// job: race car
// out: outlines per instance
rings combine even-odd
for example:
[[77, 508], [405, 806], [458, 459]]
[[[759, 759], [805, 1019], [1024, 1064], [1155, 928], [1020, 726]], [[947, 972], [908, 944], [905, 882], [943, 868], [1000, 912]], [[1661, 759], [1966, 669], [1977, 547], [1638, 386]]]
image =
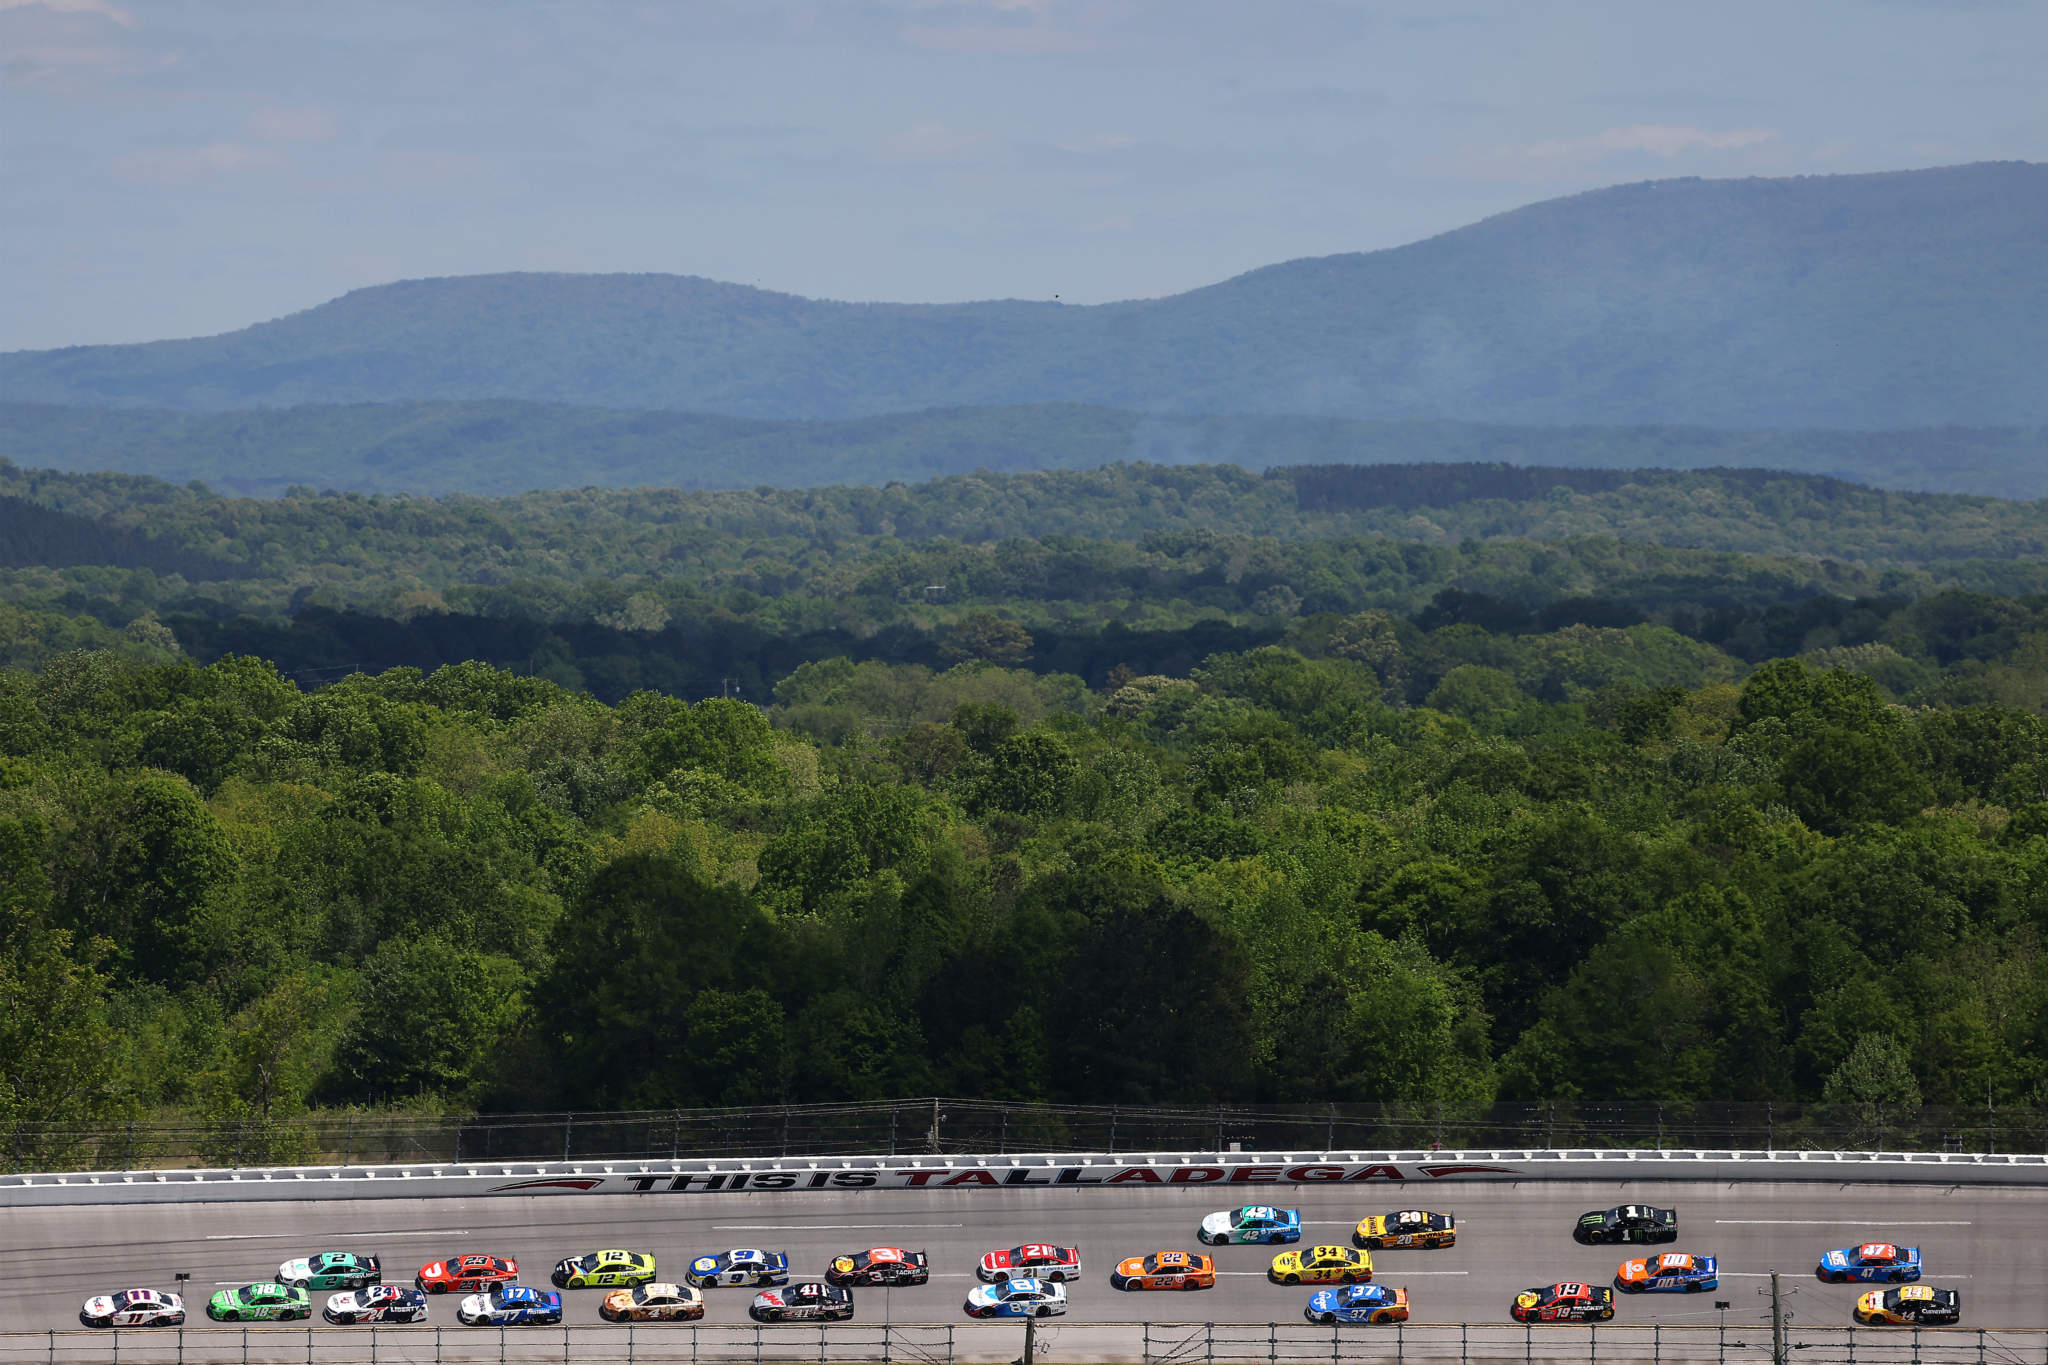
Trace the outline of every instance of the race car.
[[466, 1325], [501, 1326], [559, 1324], [562, 1319], [562, 1299], [558, 1292], [514, 1284], [497, 1283], [486, 1292], [469, 1295], [460, 1302], [456, 1314], [458, 1321]]
[[220, 1290], [210, 1298], [206, 1310], [209, 1319], [226, 1322], [309, 1319], [312, 1311], [309, 1292], [302, 1288], [267, 1282]]
[[1915, 1284], [1891, 1289], [1869, 1291], [1858, 1299], [1853, 1310], [1854, 1321], [1862, 1325], [1949, 1325], [1960, 1321], [1960, 1295], [1958, 1291]]
[[1659, 1243], [1676, 1241], [1678, 1234], [1676, 1211], [1647, 1205], [1629, 1205], [1603, 1211], [1589, 1212], [1581, 1216], [1573, 1230], [1573, 1240], [1583, 1244]]
[[652, 1282], [657, 1271], [654, 1254], [624, 1250], [603, 1250], [564, 1260], [552, 1271], [551, 1282], [559, 1289], [624, 1286], [633, 1286]]
[[517, 1262], [511, 1259], [479, 1254], [471, 1254], [425, 1264], [415, 1277], [415, 1288], [427, 1293], [470, 1292], [485, 1291], [495, 1284], [515, 1282], [517, 1275]]
[[986, 1282], [997, 1282], [1020, 1276], [1047, 1281], [1077, 1281], [1081, 1274], [1081, 1256], [1078, 1248], [1041, 1244], [1026, 1244], [1006, 1250], [997, 1250], [986, 1253], [977, 1267], [977, 1277]]
[[1068, 1310], [1064, 1284], [1027, 1277], [1019, 1277], [977, 1286], [969, 1292], [965, 1305], [967, 1315], [977, 1318], [1006, 1317], [1044, 1317], [1064, 1314]]
[[825, 1272], [825, 1280], [832, 1285], [920, 1285], [928, 1282], [930, 1274], [926, 1252], [897, 1248], [879, 1247], [834, 1258]]
[[375, 1256], [361, 1256], [346, 1252], [329, 1251], [286, 1261], [279, 1266], [278, 1282], [311, 1290], [354, 1290], [382, 1282], [380, 1259]]
[[1454, 1245], [1456, 1240], [1456, 1219], [1450, 1215], [1411, 1210], [1367, 1217], [1358, 1222], [1351, 1243], [1357, 1248], [1369, 1250], [1396, 1248], [1437, 1249]]
[[1920, 1248], [1874, 1242], [1825, 1252], [1816, 1269], [1816, 1277], [1823, 1282], [1871, 1281], [1882, 1282], [1918, 1281], [1922, 1270]]
[[1203, 1218], [1197, 1237], [1206, 1244], [1245, 1243], [1266, 1243], [1273, 1244], [1298, 1242], [1301, 1236], [1300, 1217], [1298, 1210], [1282, 1210], [1267, 1206], [1245, 1206], [1238, 1209], [1213, 1213]]
[[1315, 1283], [1361, 1283], [1371, 1281], [1373, 1274], [1370, 1253], [1352, 1248], [1333, 1245], [1322, 1245], [1303, 1250], [1282, 1252], [1274, 1257], [1268, 1272], [1269, 1279], [1282, 1284]]
[[1528, 1289], [1517, 1295], [1511, 1306], [1511, 1316], [1518, 1322], [1552, 1322], [1607, 1321], [1614, 1317], [1614, 1292], [1610, 1287], [1567, 1282], [1562, 1282], [1546, 1287]]
[[1214, 1261], [1210, 1256], [1170, 1250], [1127, 1259], [1119, 1263], [1109, 1276], [1112, 1286], [1120, 1290], [1181, 1290], [1213, 1288], [1217, 1282]]
[[83, 1305], [79, 1315], [82, 1325], [96, 1328], [119, 1327], [127, 1328], [165, 1326], [181, 1326], [185, 1320], [185, 1308], [181, 1296], [169, 1292], [143, 1288], [90, 1297]]
[[328, 1322], [340, 1325], [364, 1323], [415, 1323], [425, 1321], [429, 1314], [428, 1297], [420, 1290], [379, 1284], [331, 1295], [322, 1309], [322, 1316]]
[[712, 1256], [704, 1256], [694, 1259], [685, 1275], [686, 1283], [697, 1287], [726, 1286], [775, 1286], [787, 1283], [789, 1266], [786, 1252], [765, 1252], [758, 1249], [734, 1249]]
[[606, 1295], [599, 1307], [599, 1317], [612, 1322], [684, 1321], [701, 1319], [705, 1313], [705, 1301], [701, 1292], [694, 1287], [654, 1282], [631, 1289], [616, 1290]]
[[756, 1294], [749, 1308], [749, 1316], [758, 1322], [825, 1321], [850, 1321], [854, 1314], [853, 1296], [847, 1288], [818, 1282], [802, 1282], [784, 1288], [765, 1290]]
[[1627, 1293], [1650, 1292], [1697, 1292], [1718, 1288], [1717, 1258], [1697, 1256], [1687, 1253], [1675, 1252], [1621, 1262], [1613, 1279], [1614, 1289]]
[[1303, 1312], [1307, 1321], [1326, 1324], [1339, 1323], [1381, 1324], [1405, 1321], [1409, 1318], [1409, 1301], [1407, 1291], [1374, 1284], [1361, 1284], [1317, 1291], [1311, 1298]]

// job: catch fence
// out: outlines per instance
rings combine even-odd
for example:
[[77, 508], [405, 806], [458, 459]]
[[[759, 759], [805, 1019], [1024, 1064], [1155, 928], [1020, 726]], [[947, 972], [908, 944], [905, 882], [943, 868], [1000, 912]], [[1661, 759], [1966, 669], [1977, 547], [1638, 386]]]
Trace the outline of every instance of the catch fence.
[[[501, 1329], [424, 1326], [358, 1329], [274, 1326], [0, 1334], [0, 1365], [461, 1365], [560, 1362], [564, 1365], [948, 1365], [1021, 1360], [1025, 1328], [1016, 1324], [851, 1323], [809, 1328], [694, 1325], [570, 1326]], [[1320, 1327], [1301, 1323], [1125, 1324], [1035, 1323], [1034, 1360], [1049, 1365], [1128, 1362], [1132, 1365], [1341, 1365], [1345, 1362], [1471, 1362], [1475, 1365], [1726, 1364], [1757, 1365], [1774, 1359], [1769, 1326], [1513, 1326], [1502, 1324], [1420, 1324]], [[2048, 1332], [1947, 1329], [1856, 1329], [1843, 1326], [1787, 1329], [1786, 1359], [1817, 1365], [2048, 1365]]]
[[2048, 1152], [2048, 1110], [1853, 1104], [1508, 1102], [1485, 1105], [1400, 1103], [1275, 1106], [1072, 1106], [929, 1097], [867, 1103], [641, 1111], [425, 1115], [379, 1111], [330, 1111], [284, 1122], [155, 1119], [93, 1130], [24, 1123], [0, 1133], [6, 1170], [101, 1170], [522, 1161], [619, 1161], [733, 1157], [1175, 1151], [1460, 1151], [1582, 1148], [1973, 1152]]

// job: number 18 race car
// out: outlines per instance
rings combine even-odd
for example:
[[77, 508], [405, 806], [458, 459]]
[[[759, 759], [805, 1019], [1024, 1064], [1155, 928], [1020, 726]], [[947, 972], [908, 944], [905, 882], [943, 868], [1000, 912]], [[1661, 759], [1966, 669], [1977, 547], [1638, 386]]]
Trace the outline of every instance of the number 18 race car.
[[302, 1319], [311, 1317], [310, 1295], [305, 1289], [274, 1283], [255, 1283], [238, 1288], [219, 1290], [208, 1302], [206, 1310], [209, 1319], [228, 1322]]
[[1957, 1323], [1960, 1315], [1960, 1296], [1958, 1291], [1915, 1284], [1891, 1289], [1870, 1291], [1859, 1298], [1853, 1310], [1855, 1322], [1865, 1325], [1940, 1325]]
[[1368, 1250], [1380, 1250], [1394, 1248], [1437, 1249], [1454, 1245], [1456, 1240], [1455, 1220], [1452, 1216], [1424, 1211], [1401, 1211], [1382, 1216], [1370, 1216], [1360, 1221], [1353, 1233], [1353, 1246]]
[[177, 1294], [144, 1288], [91, 1297], [83, 1304], [79, 1315], [82, 1325], [95, 1328], [124, 1327], [181, 1326], [185, 1320], [185, 1308], [181, 1297]]
[[847, 1288], [814, 1282], [805, 1282], [778, 1289], [768, 1289], [755, 1295], [748, 1313], [757, 1322], [825, 1321], [851, 1320], [855, 1312], [852, 1293]]
[[928, 1282], [930, 1274], [926, 1252], [883, 1247], [836, 1257], [825, 1271], [826, 1282], [836, 1285], [920, 1285]]
[[374, 1285], [363, 1289], [338, 1293], [329, 1297], [321, 1312], [325, 1321], [340, 1325], [364, 1323], [414, 1323], [426, 1320], [429, 1314], [428, 1297], [419, 1290], [397, 1286]]
[[1614, 1287], [1623, 1292], [1699, 1292], [1718, 1288], [1717, 1258], [1675, 1252], [1621, 1262], [1614, 1278]]
[[1591, 1286], [1581, 1283], [1562, 1282], [1543, 1288], [1532, 1288], [1517, 1295], [1511, 1307], [1511, 1316], [1518, 1322], [1610, 1321], [1614, 1314], [1614, 1292], [1608, 1286]]

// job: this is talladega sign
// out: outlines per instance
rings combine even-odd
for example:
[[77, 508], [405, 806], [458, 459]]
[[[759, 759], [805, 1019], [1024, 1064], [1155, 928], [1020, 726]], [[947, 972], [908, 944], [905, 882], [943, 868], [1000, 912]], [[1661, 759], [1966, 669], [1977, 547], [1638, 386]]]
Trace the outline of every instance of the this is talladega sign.
[[1403, 1166], [1389, 1163], [1233, 1165], [1148, 1164], [1138, 1165], [1088, 1164], [985, 1167], [878, 1167], [854, 1169], [785, 1169], [579, 1174], [522, 1179], [492, 1187], [493, 1194], [600, 1193], [650, 1194], [755, 1191], [875, 1190], [1188, 1185], [1313, 1185], [1325, 1183], [1515, 1177], [1523, 1173], [1504, 1166], [1420, 1162]]

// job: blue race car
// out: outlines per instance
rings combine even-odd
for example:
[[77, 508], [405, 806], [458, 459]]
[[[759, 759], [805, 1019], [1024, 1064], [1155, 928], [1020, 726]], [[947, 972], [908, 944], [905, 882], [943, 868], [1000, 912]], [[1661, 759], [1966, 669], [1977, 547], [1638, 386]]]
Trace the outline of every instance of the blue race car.
[[1625, 1261], [1619, 1267], [1613, 1279], [1614, 1289], [1623, 1292], [1701, 1292], [1718, 1288], [1718, 1265], [1716, 1257], [1673, 1252]]
[[685, 1273], [685, 1281], [694, 1287], [735, 1286], [763, 1287], [785, 1285], [789, 1280], [788, 1254], [779, 1251], [769, 1252], [758, 1249], [734, 1249], [711, 1256], [695, 1258]]
[[1067, 1300], [1064, 1284], [1030, 1278], [1013, 1278], [991, 1284], [977, 1285], [971, 1290], [964, 1305], [967, 1315], [977, 1318], [1004, 1317], [1042, 1317], [1066, 1314]]
[[1853, 1281], [1898, 1282], [1920, 1280], [1922, 1271], [1920, 1248], [1875, 1242], [1826, 1252], [1816, 1269], [1816, 1278], [1823, 1282], [1834, 1283]]
[[1245, 1206], [1238, 1209], [1212, 1213], [1204, 1218], [1198, 1231], [1198, 1240], [1206, 1244], [1247, 1243], [1277, 1244], [1298, 1242], [1302, 1236], [1299, 1211], [1277, 1209], [1270, 1206]]
[[560, 1293], [512, 1284], [497, 1284], [486, 1293], [470, 1295], [461, 1301], [456, 1314], [458, 1321], [466, 1325], [500, 1326], [558, 1324], [562, 1319], [562, 1302]]
[[1303, 1313], [1309, 1322], [1328, 1324], [1339, 1323], [1379, 1324], [1406, 1321], [1409, 1316], [1408, 1291], [1371, 1283], [1321, 1290], [1312, 1296]]

